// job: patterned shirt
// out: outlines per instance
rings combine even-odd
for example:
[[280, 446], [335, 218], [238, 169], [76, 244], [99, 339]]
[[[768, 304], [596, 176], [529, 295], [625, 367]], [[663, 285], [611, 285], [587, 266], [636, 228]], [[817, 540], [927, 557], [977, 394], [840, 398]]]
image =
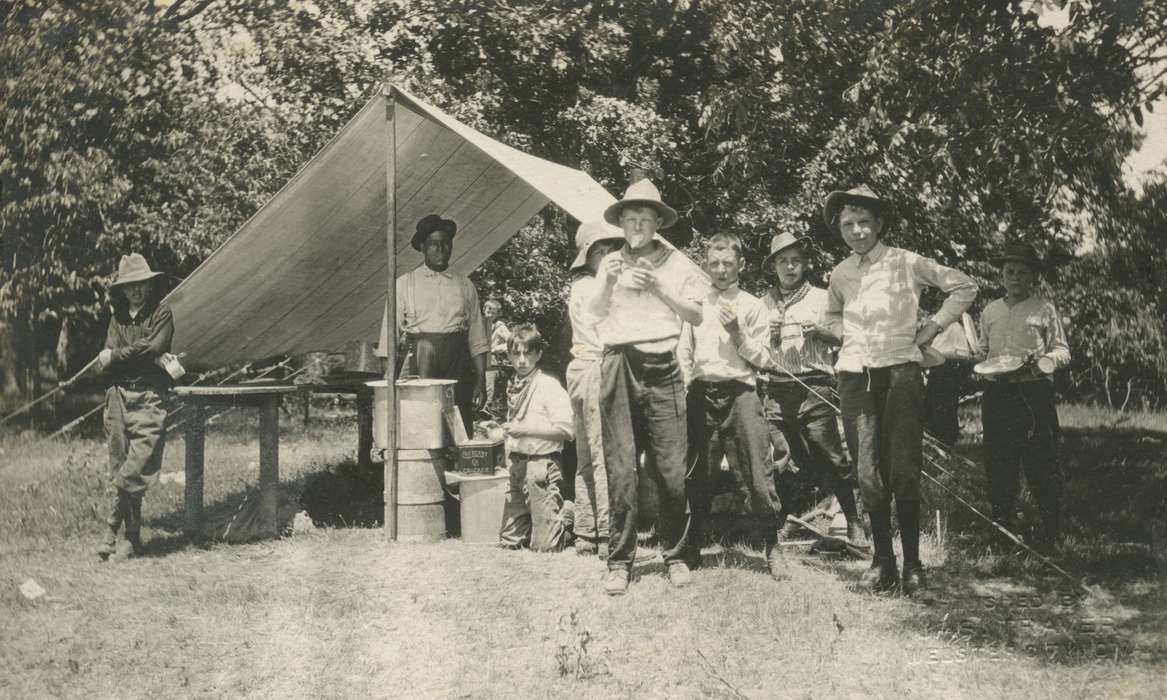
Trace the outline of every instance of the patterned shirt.
[[580, 275], [571, 282], [568, 308], [572, 331], [572, 340], [571, 353], [573, 358], [585, 360], [598, 360], [602, 357], [603, 347], [596, 326], [598, 319], [589, 309], [598, 281], [594, 275]]
[[[1069, 365], [1071, 356], [1062, 321], [1053, 303], [1034, 294], [1010, 307], [1001, 298], [988, 304], [980, 317], [980, 337], [978, 357], [988, 359], [1004, 355], [1023, 358], [1032, 352], [1036, 358], [1044, 356], [1053, 360], [1055, 370]], [[1042, 376], [1031, 373], [1019, 373], [1018, 382], [1045, 378], [1052, 380], [1052, 375]]]
[[[467, 277], [448, 270], [437, 272], [424, 265], [396, 279], [397, 327], [399, 333], [426, 333], [441, 334], [467, 332], [469, 350], [472, 357], [488, 352], [490, 347], [476, 289]], [[386, 307], [377, 355], [385, 357], [388, 320]]]
[[[735, 380], [754, 386], [756, 368], [764, 368], [769, 363], [767, 314], [765, 306], [757, 298], [735, 286], [723, 291], [714, 288], [705, 297], [703, 302], [704, 316], [701, 324], [695, 327], [684, 322], [677, 347], [677, 358], [686, 384], [695, 379], [710, 381], [726, 381]], [[737, 315], [741, 344], [735, 345], [728, 331], [720, 322], [718, 308], [722, 302], [731, 304]]]
[[773, 364], [780, 368], [778, 374], [785, 375], [784, 370], [796, 375], [817, 373], [834, 374], [832, 346], [820, 337], [813, 335], [803, 335], [802, 323], [821, 323], [827, 306], [828, 290], [808, 285], [808, 290], [803, 297], [782, 311], [784, 302], [775, 288], [761, 298], [771, 319], [782, 318], [779, 346], [769, 343]]
[[920, 292], [924, 286], [936, 287], [948, 295], [941, 309], [932, 318], [942, 329], [955, 322], [977, 296], [976, 283], [964, 273], [912, 252], [878, 242], [866, 255], [853, 254], [834, 268], [829, 281], [826, 319], [833, 334], [844, 339], [835, 369], [845, 372], [862, 372], [864, 368], [876, 368], [923, 360], [922, 353], [915, 343]]
[[[673, 350], [681, 330], [682, 320], [659, 296], [651, 291], [630, 287], [624, 282], [625, 275], [621, 274], [612, 289], [607, 311], [596, 324], [599, 337], [605, 346], [632, 344], [646, 352], [664, 352]], [[653, 255], [639, 259], [653, 265], [659, 285], [671, 288], [679, 297], [698, 302], [703, 298], [708, 286], [696, 267], [681, 253], [658, 242], [658, 249]], [[627, 266], [635, 260], [622, 249], [609, 254], [600, 265], [602, 270], [610, 256], [621, 256]]]

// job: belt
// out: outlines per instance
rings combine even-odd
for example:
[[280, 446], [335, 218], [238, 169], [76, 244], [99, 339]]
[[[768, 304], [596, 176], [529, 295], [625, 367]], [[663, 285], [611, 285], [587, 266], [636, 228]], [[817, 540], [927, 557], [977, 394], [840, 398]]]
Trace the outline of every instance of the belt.
[[555, 452], [536, 454], [532, 454], [517, 452], [513, 452], [509, 453], [509, 457], [526, 460], [547, 459], [559, 459], [562, 455], [562, 451], [555, 451]]

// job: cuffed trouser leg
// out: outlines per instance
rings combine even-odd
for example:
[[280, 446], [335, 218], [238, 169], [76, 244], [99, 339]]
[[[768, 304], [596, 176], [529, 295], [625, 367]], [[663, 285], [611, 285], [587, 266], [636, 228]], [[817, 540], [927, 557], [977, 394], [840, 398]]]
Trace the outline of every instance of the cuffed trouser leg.
[[600, 362], [575, 359], [569, 365], [566, 373], [567, 387], [573, 405], [577, 462], [575, 483], [576, 513], [575, 533], [577, 537], [590, 542], [607, 542], [609, 534], [609, 512], [607, 476], [604, 464], [601, 417], [599, 404], [600, 384]]

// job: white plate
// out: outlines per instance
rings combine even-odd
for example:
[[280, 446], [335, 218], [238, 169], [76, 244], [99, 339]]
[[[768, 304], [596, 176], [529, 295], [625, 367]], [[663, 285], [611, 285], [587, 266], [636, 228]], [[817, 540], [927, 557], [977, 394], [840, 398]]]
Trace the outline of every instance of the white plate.
[[981, 362], [975, 365], [973, 369], [976, 374], [984, 376], [997, 376], [1010, 373], [1021, 369], [1024, 364], [1023, 358], [1009, 355], [1002, 355]]

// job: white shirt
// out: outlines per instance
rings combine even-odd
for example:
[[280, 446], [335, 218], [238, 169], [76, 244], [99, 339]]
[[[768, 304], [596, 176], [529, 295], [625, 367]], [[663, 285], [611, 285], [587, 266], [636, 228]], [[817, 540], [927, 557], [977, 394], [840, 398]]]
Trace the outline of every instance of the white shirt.
[[[715, 288], [704, 298], [702, 323], [695, 327], [687, 323], [683, 325], [677, 347], [677, 357], [686, 385], [695, 379], [710, 381], [738, 381], [754, 386], [756, 368], [764, 368], [769, 363], [767, 311], [760, 300], [735, 285], [728, 290], [722, 291]], [[731, 304], [738, 318], [740, 345], [735, 344], [729, 332], [720, 321], [719, 306], [723, 301]]]
[[[517, 422], [533, 424], [543, 428], [553, 428], [565, 431], [565, 435], [574, 436], [574, 420], [570, 397], [566, 391], [554, 377], [540, 371], [537, 375], [531, 378], [532, 385], [528, 389], [526, 400], [519, 405], [513, 415], [508, 415], [508, 422]], [[508, 454], [515, 452], [530, 454], [547, 454], [563, 450], [563, 441], [529, 437], [509, 437], [505, 438], [505, 448]]]

